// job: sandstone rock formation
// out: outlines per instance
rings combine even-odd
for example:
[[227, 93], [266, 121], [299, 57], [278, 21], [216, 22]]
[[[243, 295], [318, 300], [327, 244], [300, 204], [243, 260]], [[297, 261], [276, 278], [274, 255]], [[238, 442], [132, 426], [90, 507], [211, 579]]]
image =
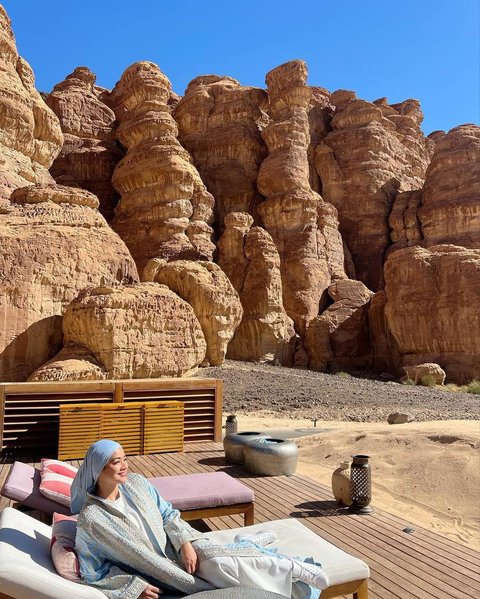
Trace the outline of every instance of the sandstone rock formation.
[[425, 363], [412, 366], [407, 366], [403, 369], [405, 376], [416, 384], [427, 385], [425, 386], [443, 385], [446, 377], [446, 373], [438, 364], [432, 363]]
[[47, 170], [62, 147], [63, 138], [58, 120], [52, 111], [47, 107], [39, 93], [35, 88], [34, 75], [29, 65], [18, 55], [9, 18], [4, 8], [0, 4], [0, 180], [0, 204], [5, 204], [13, 190], [34, 183], [52, 183], [53, 179]]
[[[101, 367], [107, 379], [138, 378], [149, 378], [185, 375], [203, 361], [207, 349], [202, 330], [191, 306], [166, 287], [153, 283], [111, 287], [103, 286], [84, 290], [70, 303], [65, 312], [63, 323], [64, 336], [67, 347], [85, 347]], [[49, 367], [57, 369], [62, 356], [58, 356]]]
[[218, 243], [218, 262], [238, 292], [243, 308], [243, 319], [228, 347], [228, 358], [249, 361], [272, 361], [285, 365], [292, 365], [296, 341], [296, 337], [293, 322], [287, 315], [283, 306], [280, 267], [280, 257], [271, 237], [263, 228], [256, 226], [252, 228], [253, 220], [248, 214], [232, 212], [225, 217], [225, 230]]
[[128, 148], [127, 154], [117, 166], [113, 176], [112, 183], [122, 197], [117, 207], [113, 226], [128, 246], [141, 272], [151, 258], [211, 260], [214, 246], [211, 240], [212, 231], [209, 225], [212, 219], [213, 197], [206, 189], [186, 150], [182, 147], [177, 139], [177, 127], [167, 104], [171, 93], [171, 83], [155, 64], [148, 62], [140, 62], [128, 67], [112, 92], [110, 99], [119, 123], [117, 135], [122, 144]]
[[469, 248], [480, 248], [480, 127], [475, 125], [463, 125], [453, 129], [436, 141], [435, 151], [426, 173], [426, 178], [422, 196], [422, 205], [419, 211], [419, 220], [421, 221], [422, 235], [428, 245], [443, 243], [450, 243]]
[[29, 382], [52, 381], [73, 381], [102, 380], [106, 379], [107, 374], [86, 347], [70, 344], [63, 347], [57, 355], [34, 371], [28, 379]]
[[341, 280], [329, 287], [328, 292], [333, 302], [322, 314], [311, 321], [307, 329], [305, 339], [305, 346], [310, 358], [309, 367], [316, 370], [326, 371], [351, 370], [369, 367], [371, 360], [371, 352], [368, 325], [368, 312], [370, 300], [374, 294], [360, 281], [346, 280]]
[[260, 204], [257, 209], [280, 254], [284, 306], [287, 313], [294, 321], [297, 332], [303, 337], [307, 325], [326, 305], [326, 290], [334, 279], [345, 277], [343, 269], [343, 249], [337, 227], [335, 208], [326, 203], [310, 186], [308, 151], [310, 140], [308, 114], [312, 92], [306, 84], [307, 70], [304, 61], [292, 61], [276, 68], [268, 73], [266, 78], [270, 102], [269, 113], [272, 120], [262, 133], [269, 150], [268, 156], [262, 163], [257, 182], [258, 190], [268, 198]]
[[265, 113], [268, 101], [266, 91], [257, 88], [241, 86], [234, 78], [211, 75], [195, 78], [188, 86], [184, 96], [175, 107], [174, 116], [179, 126], [179, 138], [182, 144], [190, 153], [206, 186], [215, 198], [215, 227], [220, 236], [224, 228], [224, 218], [231, 212], [244, 212], [255, 216], [255, 206], [261, 198], [255, 186], [260, 165], [266, 154], [266, 148], [259, 131], [267, 121]]
[[224, 362], [228, 344], [232, 338], [241, 320], [243, 311], [238, 295], [226, 275], [217, 264], [203, 261], [199, 262], [180, 260], [168, 263], [164, 260], [154, 259], [147, 264], [143, 276], [143, 280], [164, 284], [180, 297], [191, 305], [202, 329], [207, 344], [205, 365], [217, 366]]
[[440, 365], [449, 380], [464, 382], [480, 377], [480, 294], [480, 249], [470, 249], [449, 245], [440, 245], [427, 248], [416, 247], [401, 249], [390, 254], [385, 265], [385, 288], [387, 300], [385, 310], [389, 328], [398, 345], [403, 365], [407, 366], [433, 362]]
[[426, 247], [443, 243], [449, 243], [470, 248], [480, 248], [480, 127], [473, 125], [463, 125], [437, 136], [434, 154], [426, 172], [425, 184], [422, 189], [400, 194], [396, 197], [389, 220], [393, 245], [389, 251], [418, 244]]
[[64, 144], [61, 152], [49, 170], [57, 182], [67, 185], [75, 185], [88, 190], [95, 194], [100, 199], [100, 211], [107, 220], [111, 220], [119, 196], [112, 186], [111, 179], [116, 165], [125, 153], [115, 143], [116, 127], [115, 113], [98, 97], [102, 95], [102, 89], [95, 86], [96, 76], [86, 67], [78, 67], [63, 81], [57, 84], [46, 99], [46, 103], [58, 117], [64, 137]]
[[81, 289], [92, 285], [135, 282], [139, 279], [135, 265], [125, 245], [109, 227], [97, 209], [98, 199], [87, 191], [55, 185], [47, 186], [38, 185], [16, 190], [12, 195], [12, 204], [9, 213], [0, 215], [0, 312], [2, 325], [0, 329], [0, 381], [23, 381], [38, 367], [54, 356], [62, 345], [62, 315], [65, 308]]
[[422, 185], [434, 142], [425, 138], [419, 128], [423, 117], [417, 100], [407, 100], [401, 104], [389, 105], [384, 98], [372, 103], [357, 98], [354, 92], [340, 90], [331, 94], [330, 100], [336, 108], [331, 123], [332, 131], [326, 135], [316, 151], [316, 167], [322, 183], [322, 195], [324, 199], [336, 206], [339, 212], [340, 231], [352, 254], [357, 278], [374, 291], [383, 287], [383, 265], [385, 252], [390, 242], [388, 219], [394, 199], [398, 192], [419, 189]]

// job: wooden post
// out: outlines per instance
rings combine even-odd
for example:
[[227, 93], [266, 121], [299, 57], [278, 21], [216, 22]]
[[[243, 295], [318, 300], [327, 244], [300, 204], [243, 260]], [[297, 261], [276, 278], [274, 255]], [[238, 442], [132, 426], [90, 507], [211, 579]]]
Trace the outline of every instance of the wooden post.
[[115, 382], [114, 393], [114, 403], [122, 403], [123, 401], [123, 383], [121, 382]]
[[217, 379], [216, 383], [215, 404], [215, 412], [214, 435], [214, 442], [222, 442], [222, 424], [223, 402], [223, 381]]
[[3, 436], [4, 424], [5, 402], [5, 387], [4, 385], [0, 385], [0, 452], [1, 452], [3, 445]]

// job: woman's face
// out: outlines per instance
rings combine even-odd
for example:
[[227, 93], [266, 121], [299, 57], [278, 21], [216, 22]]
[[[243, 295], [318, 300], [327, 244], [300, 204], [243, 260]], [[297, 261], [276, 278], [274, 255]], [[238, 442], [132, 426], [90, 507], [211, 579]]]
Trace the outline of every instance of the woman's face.
[[123, 448], [119, 447], [112, 455], [109, 461], [100, 474], [99, 481], [103, 484], [121, 484], [126, 482], [128, 474], [129, 468], [126, 455], [125, 457]]

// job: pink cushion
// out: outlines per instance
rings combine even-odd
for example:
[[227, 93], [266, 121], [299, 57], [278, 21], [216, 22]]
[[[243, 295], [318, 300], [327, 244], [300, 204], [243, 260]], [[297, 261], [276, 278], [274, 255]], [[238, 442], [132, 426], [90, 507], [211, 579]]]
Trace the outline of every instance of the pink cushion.
[[59, 460], [46, 458], [41, 458], [41, 472], [47, 470], [73, 479], [76, 475], [78, 471], [77, 468]]
[[205, 473], [153, 478], [148, 481], [155, 487], [163, 498], [171, 502], [174, 508], [181, 510], [194, 509], [227, 505], [232, 505], [240, 503], [249, 503], [254, 501], [254, 492], [248, 487], [224, 472]]
[[66, 506], [70, 506], [71, 497], [70, 490], [73, 479], [70, 477], [66, 476], [44, 469], [41, 473], [41, 481], [39, 489], [44, 496], [50, 499], [58, 502]]
[[62, 505], [57, 502], [47, 498], [40, 493], [39, 488], [41, 480], [40, 470], [30, 465], [16, 460], [11, 467], [4, 484], [0, 491], [0, 495], [9, 498], [22, 505], [51, 514], [56, 511], [66, 514], [71, 513], [68, 507]]
[[52, 561], [59, 575], [73, 582], [78, 582], [80, 579], [79, 565], [77, 556], [74, 550], [75, 545], [76, 527], [76, 517], [54, 513], [53, 518], [51, 547], [50, 545]]

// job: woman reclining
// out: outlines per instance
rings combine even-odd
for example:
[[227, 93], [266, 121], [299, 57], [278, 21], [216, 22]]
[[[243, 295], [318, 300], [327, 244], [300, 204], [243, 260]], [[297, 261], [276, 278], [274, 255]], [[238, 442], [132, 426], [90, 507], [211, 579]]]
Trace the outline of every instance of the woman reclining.
[[71, 513], [79, 513], [75, 548], [79, 559], [82, 581], [99, 589], [110, 599], [157, 599], [164, 590], [190, 594], [204, 590], [241, 586], [267, 590], [296, 599], [315, 599], [319, 597], [319, 590], [328, 587], [328, 579], [320, 566], [278, 554], [274, 550], [263, 547], [276, 537], [269, 532], [256, 535], [237, 535], [233, 544], [225, 545], [213, 544], [180, 518], [180, 513], [159, 495], [156, 489], [142, 476], [129, 472], [127, 459], [121, 446], [112, 440], [102, 440], [91, 445], [72, 485]]

